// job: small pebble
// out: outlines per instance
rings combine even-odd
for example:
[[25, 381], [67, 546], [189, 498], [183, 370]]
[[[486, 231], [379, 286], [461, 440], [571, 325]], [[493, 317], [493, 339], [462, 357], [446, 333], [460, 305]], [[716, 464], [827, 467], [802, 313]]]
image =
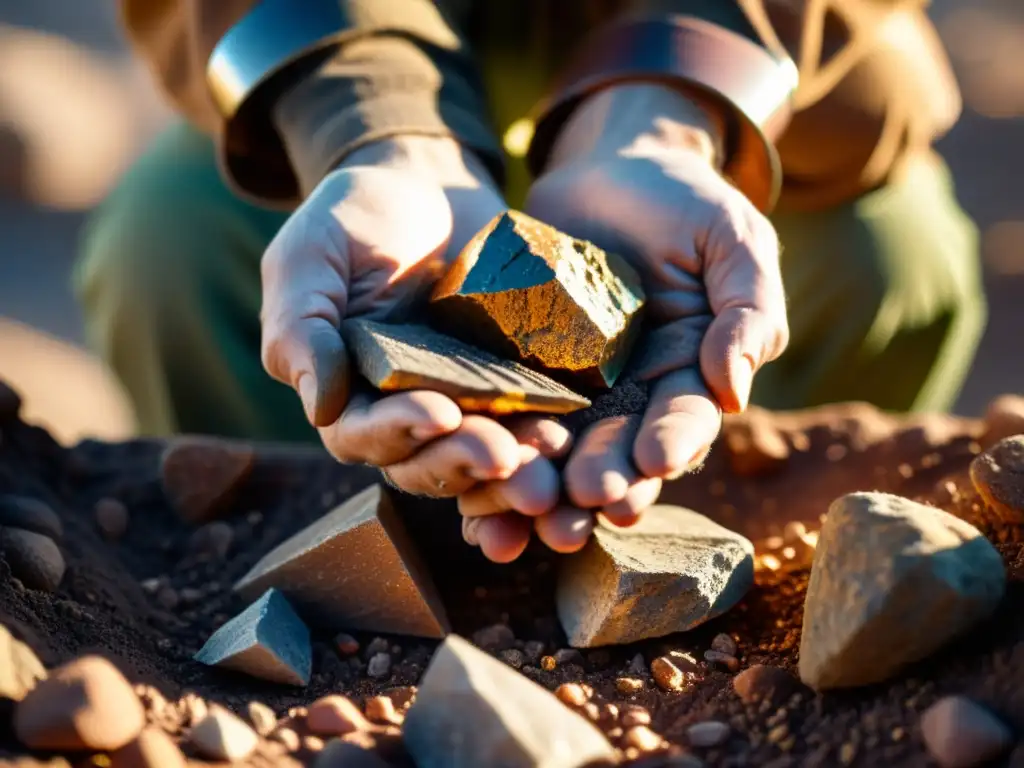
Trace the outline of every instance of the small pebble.
[[626, 708], [620, 719], [621, 726], [626, 729], [641, 725], [648, 726], [651, 724], [651, 716], [649, 712], [642, 707], [633, 705]]
[[557, 665], [578, 664], [582, 665], [583, 661], [582, 655], [577, 649], [564, 648], [556, 651], [553, 655]]
[[386, 678], [390, 675], [391, 667], [391, 656], [387, 653], [382, 652], [374, 655], [368, 662], [367, 671], [368, 676], [378, 680]]
[[186, 761], [180, 749], [171, 737], [161, 728], [151, 726], [144, 729], [132, 742], [110, 754], [110, 768], [185, 768]]
[[294, 729], [283, 727], [272, 732], [269, 738], [280, 743], [290, 752], [294, 752], [298, 750], [300, 746], [300, 740], [298, 735]]
[[536, 663], [543, 656], [544, 648], [544, 644], [539, 641], [527, 641], [524, 645], [523, 652], [527, 660], [532, 663]]
[[658, 686], [667, 691], [678, 691], [682, 689], [685, 683], [685, 675], [673, 662], [666, 657], [657, 657], [651, 663], [651, 672]]
[[715, 721], [707, 721], [690, 725], [686, 731], [689, 742], [693, 747], [706, 748], [715, 747], [725, 742], [728, 737], [730, 729], [726, 723]]
[[202, 590], [191, 587], [184, 587], [178, 593], [181, 602], [187, 605], [193, 605], [200, 602], [204, 599], [204, 594]]
[[787, 698], [799, 687], [799, 683], [793, 675], [781, 668], [767, 665], [754, 665], [738, 673], [732, 680], [733, 688], [741, 700], [747, 704], [752, 704], [764, 699]]
[[259, 738], [253, 729], [231, 712], [218, 705], [213, 705], [206, 716], [191, 729], [189, 740], [203, 756], [216, 760], [239, 761], [249, 756], [257, 746]]
[[970, 768], [988, 763], [1009, 750], [1013, 743], [1013, 735], [1007, 726], [987, 710], [970, 700], [960, 696], [948, 696], [936, 702], [921, 716], [921, 734], [927, 750], [942, 768]]
[[555, 696], [561, 701], [568, 706], [578, 708], [583, 707], [587, 702], [589, 698], [582, 686], [576, 683], [564, 683], [555, 690]]
[[156, 593], [156, 601], [158, 605], [168, 611], [173, 611], [179, 604], [180, 600], [179, 595], [176, 590], [169, 586], [164, 586]]
[[249, 702], [247, 709], [249, 719], [258, 734], [265, 737], [272, 732], [273, 732], [277, 725], [277, 718], [273, 710], [264, 703], [255, 700]]
[[709, 650], [704, 653], [704, 659], [710, 663], [722, 665], [731, 672], [737, 672], [740, 666], [739, 661], [734, 656], [713, 650]]
[[99, 499], [95, 506], [94, 512], [97, 525], [104, 537], [110, 541], [117, 541], [126, 534], [129, 524], [129, 513], [127, 508], [120, 500], [109, 498]]
[[340, 736], [357, 731], [367, 730], [370, 726], [366, 719], [355, 704], [348, 698], [338, 695], [330, 695], [320, 699], [309, 706], [306, 718], [306, 726], [315, 734], [325, 736]]
[[63, 578], [66, 566], [65, 561], [60, 549], [51, 537], [41, 534], [15, 528], [0, 528], [0, 550], [10, 567], [11, 573], [30, 589], [51, 593], [56, 591]]
[[365, 714], [368, 719], [375, 722], [397, 725], [401, 725], [405, 718], [396, 711], [393, 701], [388, 696], [375, 696], [367, 699], [365, 703]]
[[632, 747], [643, 753], [653, 752], [661, 747], [663, 740], [646, 725], [637, 725], [625, 731], [622, 737], [622, 743], [624, 747]]
[[734, 639], [726, 633], [720, 633], [712, 640], [711, 647], [712, 650], [734, 657], [737, 655], [738, 647]]
[[353, 637], [345, 633], [340, 633], [334, 637], [334, 645], [338, 652], [343, 658], [355, 655], [359, 652], [360, 646], [359, 642]]
[[471, 639], [473, 643], [483, 650], [492, 651], [499, 651], [511, 648], [515, 642], [515, 636], [511, 629], [506, 624], [496, 624], [474, 632]]
[[633, 695], [644, 689], [644, 681], [636, 678], [621, 677], [616, 680], [616, 687], [619, 692], [625, 695]]
[[214, 521], [201, 526], [191, 535], [188, 545], [189, 551], [196, 555], [203, 555], [215, 560], [222, 560], [229, 552], [235, 536], [234, 530], [230, 524], [222, 521]]
[[49, 751], [118, 750], [137, 737], [145, 725], [144, 710], [132, 687], [117, 668], [107, 659], [97, 656], [85, 656], [53, 670], [46, 679], [39, 682], [16, 707], [14, 715], [14, 731], [18, 739], [28, 748]]
[[63, 537], [63, 526], [60, 518], [52, 508], [43, 501], [31, 497], [7, 495], [0, 497], [0, 527], [9, 527], [28, 531], [48, 537], [57, 542], [61, 541]]
[[320, 752], [324, 747], [324, 741], [320, 738], [316, 736], [307, 736], [302, 739], [302, 745], [305, 750], [312, 752]]
[[185, 713], [187, 723], [192, 726], [206, 718], [209, 712], [209, 708], [204, 699], [194, 693], [190, 692], [184, 695], [180, 700], [181, 711]]
[[159, 577], [152, 577], [144, 580], [140, 582], [140, 588], [148, 594], [155, 594], [165, 583], [163, 578]]
[[644, 674], [647, 670], [645, 660], [642, 654], [639, 653], [633, 656], [629, 664], [628, 671], [632, 674], [637, 675]]
[[521, 669], [526, 660], [522, 651], [512, 648], [500, 652], [499, 657], [510, 666], [516, 669]]
[[288, 717], [292, 719], [299, 719], [307, 716], [308, 712], [307, 708], [303, 706], [292, 706], [287, 710]]
[[598, 721], [601, 715], [601, 711], [597, 704], [591, 701], [588, 701], [583, 705], [582, 710], [585, 716], [590, 720], [594, 722]]

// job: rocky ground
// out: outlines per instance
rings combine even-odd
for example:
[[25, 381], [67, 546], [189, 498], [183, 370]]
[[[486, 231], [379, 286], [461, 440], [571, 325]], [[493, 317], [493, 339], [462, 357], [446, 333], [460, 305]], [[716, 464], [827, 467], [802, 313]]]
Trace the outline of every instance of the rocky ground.
[[[1024, 765], [1024, 746], [1013, 737], [1024, 728], [1024, 564], [1018, 453], [982, 454], [1005, 436], [1024, 432], [1024, 411], [1019, 400], [1002, 400], [983, 421], [946, 417], [894, 418], [857, 404], [775, 416], [758, 411], [732, 421], [702, 471], [675, 484], [662, 499], [698, 510], [756, 542], [755, 585], [735, 608], [689, 632], [632, 644], [578, 651], [568, 647], [554, 610], [555, 559], [537, 550], [510, 566], [492, 566], [459, 541], [457, 516], [444, 503], [399, 499], [399, 512], [432, 571], [454, 631], [497, 660], [449, 639], [423, 681], [437, 642], [355, 631], [342, 636], [312, 628], [312, 675], [305, 688], [266, 682], [192, 660], [213, 632], [247, 605], [230, 587], [278, 543], [378, 478], [371, 470], [339, 466], [315, 452], [264, 445], [240, 456], [248, 470], [233, 481], [230, 467], [178, 466], [169, 485], [162, 442], [84, 443], [68, 450], [17, 417], [15, 398], [0, 387], [0, 622], [17, 641], [0, 634], [0, 763], [15, 765], [175, 766], [233, 761], [240, 765], [397, 766], [463, 764], [423, 757], [440, 732], [465, 726], [493, 736], [532, 716], [596, 759], [614, 755], [581, 729], [580, 720], [592, 720], [615, 749], [614, 759], [646, 767], [715, 765], [975, 765], [991, 755], [1008, 765]], [[855, 491], [881, 491], [924, 502], [978, 527], [1002, 558], [1007, 581], [998, 608], [965, 618], [962, 609], [980, 604], [959, 598], [985, 579], [971, 573], [921, 622], [918, 615], [942, 591], [926, 582], [903, 608], [921, 632], [896, 619], [852, 638], [853, 666], [863, 671], [898, 667], [883, 682], [820, 694], [800, 681], [800, 656], [821, 655], [821, 648], [800, 648], [805, 599], [822, 516], [836, 498]], [[488, 720], [482, 707], [445, 711], [441, 676], [458, 677], [463, 666], [496, 683], [476, 693], [496, 711], [530, 700], [530, 707]], [[944, 646], [907, 666], [921, 633]], [[537, 699], [528, 679], [558, 696]], [[957, 620], [966, 628], [959, 639], [944, 637]], [[827, 524], [820, 539], [842, 540]], [[876, 541], [859, 549], [869, 562]]]

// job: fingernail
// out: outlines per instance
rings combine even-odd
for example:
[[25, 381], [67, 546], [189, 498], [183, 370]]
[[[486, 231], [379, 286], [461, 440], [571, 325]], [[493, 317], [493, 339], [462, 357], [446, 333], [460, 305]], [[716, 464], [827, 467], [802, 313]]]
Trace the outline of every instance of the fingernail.
[[316, 426], [316, 415], [317, 387], [315, 377], [307, 372], [299, 376], [297, 388], [307, 419], [311, 425]]
[[744, 411], [748, 405], [752, 386], [754, 371], [754, 362], [748, 355], [742, 355], [732, 368], [731, 374], [733, 390], [736, 397], [740, 412]]

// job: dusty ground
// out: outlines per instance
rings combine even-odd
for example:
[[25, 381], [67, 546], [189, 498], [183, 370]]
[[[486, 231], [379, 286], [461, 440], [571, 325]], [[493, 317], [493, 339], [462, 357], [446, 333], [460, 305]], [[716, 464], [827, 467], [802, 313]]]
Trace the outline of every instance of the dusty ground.
[[[751, 534], [763, 552], [788, 520], [816, 521], [834, 497], [853, 490], [884, 490], [929, 501], [978, 525], [999, 546], [1009, 573], [1009, 591], [995, 619], [891, 684], [844, 694], [814, 695], [789, 674], [781, 691], [765, 703], [744, 704], [732, 688], [733, 674], [702, 664], [694, 687], [679, 693], [662, 693], [645, 674], [628, 673], [630, 660], [639, 652], [647, 661], [669, 650], [690, 651], [699, 660], [717, 632], [727, 632], [738, 640], [742, 667], [765, 663], [792, 672], [796, 663], [807, 564], [775, 550], [781, 569], [760, 568], [756, 586], [734, 611], [689, 633], [627, 647], [586, 652], [581, 659], [545, 671], [529, 660], [521, 671], [550, 689], [565, 681], [585, 681], [595, 688], [597, 702], [648, 707], [654, 730], [684, 750], [686, 725], [706, 719], [725, 720], [733, 729], [725, 746], [692, 750], [710, 765], [928, 765], [917, 729], [918, 714], [943, 693], [964, 693], [989, 706], [1014, 729], [1024, 728], [1024, 698], [1019, 683], [1024, 670], [1024, 564], [1021, 528], [996, 519], [977, 499], [965, 470], [980, 449], [981, 422], [959, 419], [898, 420], [861, 406], [841, 406], [772, 419], [794, 453], [789, 461], [761, 476], [737, 475], [731, 468], [734, 458], [724, 446], [714, 453], [701, 473], [678, 483], [668, 496]], [[229, 557], [213, 559], [197, 554], [189, 540], [193, 530], [178, 519], [163, 495], [158, 473], [159, 442], [85, 443], [70, 451], [59, 446], [43, 431], [20, 423], [4, 427], [0, 450], [0, 493], [19, 493], [45, 500], [63, 519], [68, 573], [55, 596], [26, 590], [6, 574], [0, 574], [0, 620], [29, 643], [48, 666], [94, 651], [110, 657], [135, 682], [154, 686], [173, 703], [189, 691], [240, 711], [254, 698], [270, 704], [280, 716], [329, 692], [345, 692], [357, 699], [380, 691], [407, 698], [430, 656], [433, 644], [392, 637], [394, 665], [386, 680], [370, 680], [363, 655], [343, 659], [326, 635], [315, 635], [313, 682], [298, 692], [203, 667], [190, 659], [215, 627], [243, 606], [228, 589], [266, 550], [375, 478], [373, 471], [338, 466], [316, 455], [267, 447], [227, 517], [235, 532]], [[519, 645], [537, 639], [551, 655], [565, 642], [552, 611], [552, 559], [538, 551], [511, 567], [491, 566], [459, 542], [454, 511], [442, 504], [405, 499], [402, 511], [432, 567], [457, 632], [466, 636], [495, 622], [508, 621]], [[132, 512], [127, 535], [111, 544], [98, 533], [92, 506], [101, 498], [119, 498]], [[167, 609], [139, 583], [163, 576], [180, 596], [190, 587], [202, 590], [199, 600]], [[150, 718], [177, 736], [189, 723], [187, 706], [150, 706]], [[253, 764], [308, 762], [314, 754], [301, 749], [287, 756], [265, 745]], [[381, 735], [378, 746], [395, 766], [406, 764], [398, 735]], [[626, 697], [614, 685], [623, 673], [646, 680], [643, 691]], [[19, 752], [10, 738], [0, 741], [0, 758]], [[1024, 746], [1018, 746], [1008, 764], [1024, 766]], [[356, 634], [365, 649], [373, 635]], [[605, 707], [604, 727], [616, 726]], [[744, 429], [744, 422], [733, 421], [728, 430]]]

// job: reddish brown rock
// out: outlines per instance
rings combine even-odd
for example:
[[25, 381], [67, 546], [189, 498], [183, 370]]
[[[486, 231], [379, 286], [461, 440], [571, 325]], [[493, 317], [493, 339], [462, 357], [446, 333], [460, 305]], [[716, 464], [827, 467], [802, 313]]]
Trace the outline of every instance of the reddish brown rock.
[[185, 768], [186, 761], [179, 747], [162, 729], [155, 727], [146, 727], [133, 742], [110, 754], [110, 768]]
[[185, 521], [195, 524], [206, 522], [219, 514], [231, 500], [239, 484], [247, 477], [253, 466], [254, 452], [252, 447], [242, 443], [207, 437], [187, 436], [172, 441], [162, 454], [160, 469], [164, 491], [171, 503]]
[[212, 705], [206, 716], [193, 726], [189, 736], [190, 742], [203, 756], [214, 760], [233, 761], [242, 760], [253, 752], [259, 741], [257, 734], [243, 721], [231, 712], [217, 705]]
[[437, 638], [448, 632], [448, 620], [439, 596], [385, 490], [379, 485], [372, 485], [268, 553], [234, 586], [246, 599], [253, 600], [272, 586], [280, 590], [301, 613], [335, 630], [354, 629]]
[[970, 468], [970, 477], [976, 489], [985, 501], [1006, 523], [1024, 523], [1024, 435], [1006, 437], [973, 459]]
[[313, 733], [323, 736], [339, 736], [358, 731], [368, 730], [371, 726], [357, 706], [349, 698], [339, 695], [331, 695], [320, 699], [310, 705], [306, 717], [306, 725]]
[[786, 699], [796, 691], [802, 687], [797, 679], [790, 673], [782, 668], [758, 664], [745, 669], [735, 676], [732, 682], [734, 690], [744, 703], [753, 704], [765, 699], [776, 701]]
[[440, 392], [452, 398], [463, 410], [501, 414], [525, 412], [567, 413], [589, 406], [590, 401], [549, 378], [516, 362], [502, 359], [484, 350], [471, 346], [423, 325], [391, 325], [361, 319], [347, 321], [342, 329], [359, 371], [377, 389], [388, 392], [416, 389], [426, 389]]
[[926, 747], [931, 755], [942, 768], [972, 768], [986, 764], [1008, 751], [1013, 743], [1013, 734], [1007, 726], [981, 706], [961, 696], [948, 696], [938, 701], [925, 712], [921, 719], [921, 734]]
[[19, 740], [32, 749], [59, 751], [96, 750], [119, 750], [138, 736], [146, 723], [142, 706], [129, 684], [113, 664], [101, 657], [86, 656], [56, 669], [17, 705], [13, 727]]
[[590, 243], [573, 238], [518, 211], [501, 214], [472, 239], [434, 289], [431, 310], [436, 322], [448, 332], [493, 352], [576, 384], [605, 388], [613, 385], [626, 363], [639, 330], [645, 298], [637, 273], [619, 256], [606, 253]]
[[105, 538], [111, 541], [115, 541], [121, 538], [127, 531], [130, 519], [129, 513], [125, 505], [117, 499], [103, 498], [96, 503], [94, 510], [97, 526]]

